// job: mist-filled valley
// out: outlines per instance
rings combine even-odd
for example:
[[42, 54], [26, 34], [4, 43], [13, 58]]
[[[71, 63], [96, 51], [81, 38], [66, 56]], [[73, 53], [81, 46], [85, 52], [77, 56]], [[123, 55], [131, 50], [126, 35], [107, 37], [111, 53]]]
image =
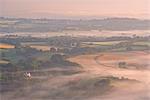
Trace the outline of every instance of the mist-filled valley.
[[54, 19], [37, 19], [15, 18], [7, 18], [1, 17], [0, 20], [0, 86], [1, 100], [150, 100], [150, 62], [149, 64], [150, 57], [150, 33], [149, 20], [145, 20], [130, 18], [117, 18], [95, 19], [88, 20]]

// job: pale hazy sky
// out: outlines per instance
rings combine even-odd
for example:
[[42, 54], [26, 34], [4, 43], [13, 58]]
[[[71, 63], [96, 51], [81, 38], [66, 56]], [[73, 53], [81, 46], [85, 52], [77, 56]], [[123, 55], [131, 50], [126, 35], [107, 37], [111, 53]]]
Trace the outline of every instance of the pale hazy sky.
[[86, 16], [91, 17], [102, 17], [106, 16], [115, 17], [128, 17], [145, 18], [149, 16], [150, 10], [149, 4], [149, 0], [0, 0], [0, 16], [19, 17], [36, 17], [34, 18], [53, 17], [77, 17], [81, 16], [84, 17]]

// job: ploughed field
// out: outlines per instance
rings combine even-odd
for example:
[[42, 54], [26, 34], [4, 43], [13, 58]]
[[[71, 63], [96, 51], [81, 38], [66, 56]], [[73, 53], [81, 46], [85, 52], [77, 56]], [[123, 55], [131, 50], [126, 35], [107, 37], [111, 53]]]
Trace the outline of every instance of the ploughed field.
[[10, 44], [2, 43], [0, 43], [0, 49], [8, 49], [15, 48], [15, 46]]

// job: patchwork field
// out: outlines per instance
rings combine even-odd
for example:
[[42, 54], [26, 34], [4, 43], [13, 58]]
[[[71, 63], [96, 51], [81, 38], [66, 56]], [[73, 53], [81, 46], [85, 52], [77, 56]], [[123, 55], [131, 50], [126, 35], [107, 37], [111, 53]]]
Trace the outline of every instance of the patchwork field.
[[[44, 14], [42, 18], [12, 18], [0, 17], [0, 100], [150, 100], [150, 32], [150, 19], [122, 18], [118, 18], [117, 16], [113, 18], [99, 18], [67, 19], [63, 17], [54, 19], [44, 18]], [[19, 8], [22, 8], [20, 4]], [[54, 15], [55, 17], [55, 10]]]

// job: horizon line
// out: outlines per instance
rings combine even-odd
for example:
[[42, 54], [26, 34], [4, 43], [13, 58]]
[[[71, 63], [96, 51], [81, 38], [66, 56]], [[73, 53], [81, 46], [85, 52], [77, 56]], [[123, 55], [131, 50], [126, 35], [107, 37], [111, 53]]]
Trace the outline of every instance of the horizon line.
[[[116, 16], [111, 17], [113, 16], [107, 17], [99, 17], [95, 18], [97, 17], [93, 18], [82, 18], [72, 17], [72, 19], [70, 15], [69, 17], [71, 18], [66, 18], [68, 17], [64, 18], [66, 17], [60, 18], [62, 17], [57, 18], [53, 18], [43, 17], [37, 18], [39, 17], [35, 18], [37, 17], [21, 17], [7, 16], [0, 16], [0, 18], [4, 18], [4, 19], [8, 18], [9, 19], [34, 19], [32, 20], [36, 19], [34, 20], [38, 19], [36, 20], [40, 19], [51, 20], [49, 19], [62, 20], [98, 20], [111, 19], [116, 18], [120, 19], [118, 18], [123, 19], [128, 19], [141, 20], [150, 20], [150, 18], [142, 18], [128, 17], [116, 17], [118, 16], [114, 17]], [[84, 17], [86, 17], [85, 15]]]

